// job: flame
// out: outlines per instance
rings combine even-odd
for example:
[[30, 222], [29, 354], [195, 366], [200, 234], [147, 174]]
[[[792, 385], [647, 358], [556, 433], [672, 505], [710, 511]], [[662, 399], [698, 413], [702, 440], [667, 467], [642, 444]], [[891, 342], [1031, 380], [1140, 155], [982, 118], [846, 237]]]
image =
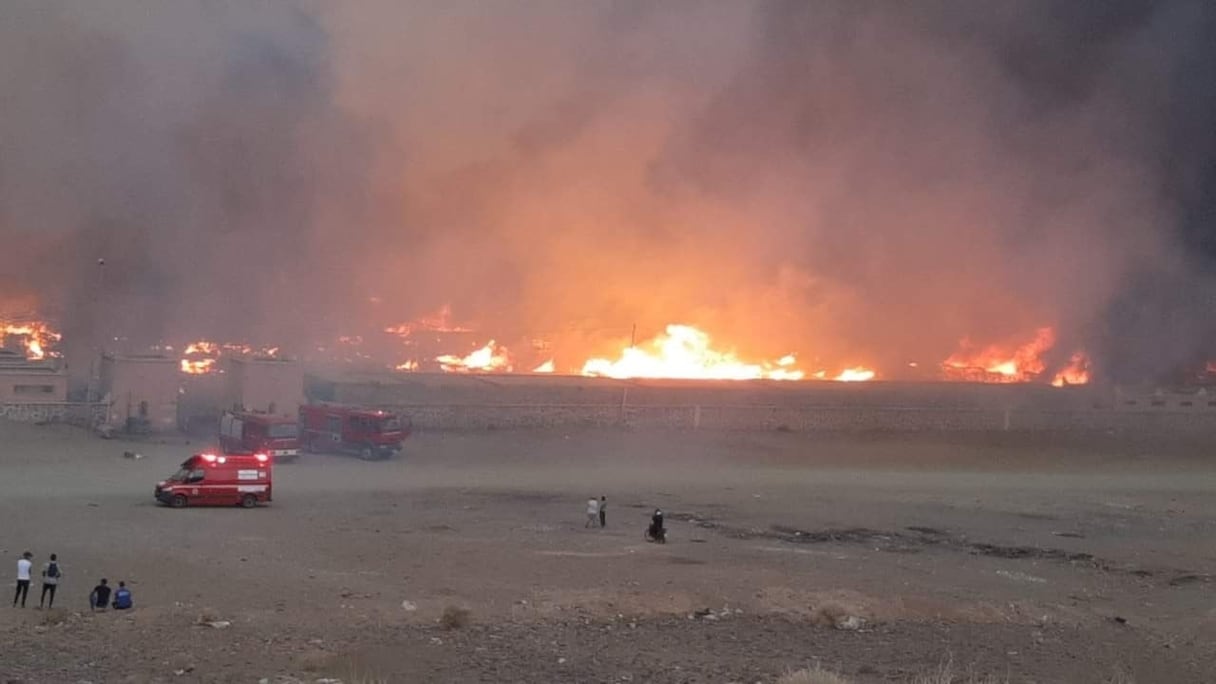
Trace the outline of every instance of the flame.
[[474, 332], [469, 328], [456, 325], [451, 322], [451, 310], [449, 305], [444, 305], [433, 314], [420, 317], [414, 320], [386, 327], [385, 332], [406, 338], [419, 331], [443, 332]]
[[862, 382], [872, 380], [876, 375], [876, 371], [862, 367], [853, 367], [844, 370], [834, 378], [835, 381], [844, 382]]
[[181, 359], [180, 364], [180, 370], [184, 373], [194, 375], [199, 375], [211, 373], [215, 370], [216, 359], [212, 358], [206, 358], [197, 360]]
[[32, 360], [43, 360], [49, 355], [58, 356], [47, 349], [50, 345], [61, 340], [62, 335], [50, 328], [48, 324], [42, 321], [34, 321], [19, 323], [12, 323], [0, 321], [0, 342], [5, 342], [4, 338], [10, 336], [22, 338], [21, 342], [27, 357]]
[[1032, 380], [1044, 371], [1045, 365], [1041, 358], [1042, 354], [1054, 346], [1055, 334], [1051, 327], [1037, 329], [1034, 340], [1012, 349], [991, 345], [980, 350], [974, 350], [970, 341], [965, 339], [960, 343], [961, 349], [943, 362], [943, 371], [948, 379], [965, 380], [979, 380], [989, 382], [1024, 382]]
[[1055, 387], [1062, 387], [1068, 385], [1077, 385], [1089, 383], [1089, 358], [1083, 352], [1077, 352], [1072, 355], [1068, 364], [1065, 368], [1056, 373], [1051, 383]]
[[183, 353], [189, 355], [194, 354], [203, 354], [214, 355], [219, 353], [219, 345], [213, 342], [202, 340], [189, 343]]
[[446, 372], [510, 372], [512, 368], [509, 354], [506, 348], [497, 345], [494, 340], [490, 340], [486, 345], [463, 357], [448, 354], [439, 356], [435, 359], [440, 365], [442, 370]]
[[795, 368], [796, 360], [793, 355], [788, 355], [775, 362], [748, 363], [740, 360], [734, 353], [713, 350], [708, 334], [694, 327], [685, 325], [668, 325], [665, 332], [640, 346], [625, 348], [617, 360], [594, 358], [587, 361], [582, 368], [582, 375], [627, 378], [725, 379], [729, 380], [760, 379], [796, 380], [804, 377], [804, 372]]
[[395, 366], [394, 369], [398, 371], [416, 371], [419, 367], [419, 363], [415, 360], [408, 360]]
[[553, 359], [549, 359], [532, 370], [533, 373], [555, 373], [555, 363]]

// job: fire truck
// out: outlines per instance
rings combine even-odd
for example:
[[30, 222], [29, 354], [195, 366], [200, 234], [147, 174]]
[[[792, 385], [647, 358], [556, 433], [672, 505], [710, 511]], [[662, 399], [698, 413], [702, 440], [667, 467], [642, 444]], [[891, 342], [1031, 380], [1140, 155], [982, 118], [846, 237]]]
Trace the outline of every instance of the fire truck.
[[226, 412], [220, 417], [219, 432], [219, 439], [221, 447], [225, 454], [266, 454], [278, 462], [295, 460], [299, 453], [299, 426], [295, 417], [251, 412]]
[[302, 429], [302, 439], [306, 448], [314, 453], [331, 452], [355, 454], [364, 460], [378, 460], [390, 458], [403, 449], [403, 441], [411, 433], [408, 419], [391, 412], [369, 408], [323, 403], [302, 405], [299, 412], [299, 422]]

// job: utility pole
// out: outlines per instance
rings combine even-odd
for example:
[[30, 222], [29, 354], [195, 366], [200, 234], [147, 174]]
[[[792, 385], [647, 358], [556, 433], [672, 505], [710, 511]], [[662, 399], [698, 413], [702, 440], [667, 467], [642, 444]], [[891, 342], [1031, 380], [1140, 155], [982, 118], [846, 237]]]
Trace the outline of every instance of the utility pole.
[[97, 258], [97, 285], [94, 293], [93, 314], [90, 318], [94, 321], [93, 328], [90, 332], [93, 337], [90, 351], [93, 358], [90, 367], [90, 373], [86, 390], [86, 401], [91, 402], [99, 401], [101, 392], [100, 383], [102, 361], [104, 354], [106, 330], [105, 321], [105, 313], [103, 309], [104, 300], [105, 262], [104, 258]]

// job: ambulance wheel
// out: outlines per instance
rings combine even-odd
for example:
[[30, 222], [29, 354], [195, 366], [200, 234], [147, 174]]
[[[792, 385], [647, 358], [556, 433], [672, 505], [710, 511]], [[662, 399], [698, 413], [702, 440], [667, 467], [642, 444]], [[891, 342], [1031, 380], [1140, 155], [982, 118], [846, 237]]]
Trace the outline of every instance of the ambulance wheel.
[[256, 497], [252, 494], [247, 494], [242, 497], [240, 504], [244, 508], [251, 508], [256, 507], [257, 501]]
[[375, 455], [372, 449], [368, 446], [364, 446], [359, 452], [359, 456], [361, 460], [368, 461], [375, 460]]
[[176, 508], [184, 508], [187, 504], [187, 500], [186, 495], [178, 494], [173, 496], [170, 503], [171, 507]]

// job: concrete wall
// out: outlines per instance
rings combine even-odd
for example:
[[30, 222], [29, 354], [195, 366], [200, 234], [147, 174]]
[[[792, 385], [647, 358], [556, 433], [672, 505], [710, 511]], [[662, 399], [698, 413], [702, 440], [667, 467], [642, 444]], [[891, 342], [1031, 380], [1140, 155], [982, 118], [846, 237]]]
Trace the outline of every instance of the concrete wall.
[[1127, 413], [1103, 408], [1072, 411], [955, 409], [897, 407], [879, 408], [833, 407], [806, 408], [750, 405], [736, 406], [659, 406], [581, 405], [519, 405], [491, 404], [441, 405], [382, 405], [409, 416], [416, 428], [446, 430], [501, 428], [540, 428], [624, 426], [638, 429], [739, 430], [785, 430], [797, 432], [1042, 432], [1046, 431], [1185, 433], [1216, 435], [1216, 412], [1192, 413], [1173, 411]]
[[1216, 398], [1199, 389], [1171, 393], [1158, 390], [1090, 387], [1053, 388], [1041, 385], [994, 385], [963, 383], [895, 383], [622, 381], [555, 376], [456, 376], [419, 373], [348, 378], [329, 382], [323, 388], [334, 401], [396, 410], [410, 416], [416, 427], [424, 429], [464, 429], [623, 425], [628, 427], [721, 430], [855, 431], [859, 432], [1114, 431], [1178, 432], [1216, 435]]
[[20, 422], [44, 423], [49, 422], [58, 422], [91, 427], [105, 421], [108, 408], [106, 404], [60, 402], [62, 403], [0, 403], [0, 418]]
[[67, 377], [65, 373], [49, 368], [44, 369], [31, 367], [27, 369], [0, 369], [0, 403], [12, 402], [17, 403], [60, 403], [67, 401]]
[[146, 419], [152, 431], [171, 431], [177, 428], [177, 404], [180, 385], [178, 360], [157, 356], [106, 356], [102, 358], [101, 377], [101, 395], [108, 397], [110, 405], [107, 422], [118, 427], [125, 427], [130, 419]]
[[236, 405], [250, 411], [271, 412], [282, 415], [296, 415], [299, 407], [304, 401], [304, 376], [302, 367], [296, 361], [277, 359], [250, 359], [234, 358], [228, 360], [225, 375], [227, 385], [223, 399], [223, 410]]

